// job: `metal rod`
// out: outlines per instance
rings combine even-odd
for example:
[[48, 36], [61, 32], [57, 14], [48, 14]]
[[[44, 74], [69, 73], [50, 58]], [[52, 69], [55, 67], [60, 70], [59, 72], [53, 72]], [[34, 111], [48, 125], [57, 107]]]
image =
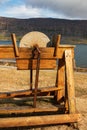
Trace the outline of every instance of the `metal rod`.
[[30, 90], [32, 90], [33, 86], [33, 71], [32, 67], [33, 63], [32, 64], [33, 60], [31, 57], [30, 64]]
[[33, 106], [36, 107], [36, 103], [37, 95], [38, 84], [39, 74], [40, 62], [40, 53], [39, 48], [37, 49], [36, 47], [37, 54], [38, 52], [37, 57], [37, 63], [36, 72], [35, 85], [34, 98], [34, 102]]

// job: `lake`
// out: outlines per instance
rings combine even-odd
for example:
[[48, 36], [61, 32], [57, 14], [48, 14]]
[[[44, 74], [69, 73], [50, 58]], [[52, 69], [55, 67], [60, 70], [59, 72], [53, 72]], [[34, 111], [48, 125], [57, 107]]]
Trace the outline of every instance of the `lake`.
[[[82, 67], [87, 68], [87, 45], [85, 44], [78, 44], [77, 46], [76, 44], [75, 52], [75, 56], [76, 66], [78, 67]], [[10, 44], [11, 46], [11, 41], [0, 41], [0, 44], [6, 44], [6, 45]]]
[[80, 45], [76, 45], [75, 52], [75, 56], [76, 66], [79, 67], [86, 67], [87, 69], [87, 45], [85, 44], [78, 44]]

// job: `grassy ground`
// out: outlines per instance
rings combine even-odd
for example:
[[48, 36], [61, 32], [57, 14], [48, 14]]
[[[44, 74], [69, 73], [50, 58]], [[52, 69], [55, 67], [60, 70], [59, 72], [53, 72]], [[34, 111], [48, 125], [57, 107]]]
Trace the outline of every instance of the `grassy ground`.
[[[0, 68], [0, 92], [12, 91], [19, 90], [27, 89], [29, 88], [28, 84], [29, 86], [29, 71], [18, 71], [15, 69]], [[86, 128], [87, 128], [87, 98], [87, 73], [78, 72], [74, 72], [75, 89], [76, 91], [76, 102], [77, 110], [81, 113], [82, 117], [80, 122], [79, 125], [80, 130], [87, 130]], [[43, 87], [43, 85], [44, 83], [44, 86], [53, 85], [54, 85], [55, 81], [56, 70], [55, 72], [55, 70], [53, 71], [41, 71], [40, 73], [39, 86]], [[12, 130], [35, 130], [33, 129], [38, 130], [73, 130], [72, 128], [66, 125], [61, 125], [63, 126], [56, 126], [44, 127], [40, 128], [42, 127], [34, 128], [12, 128]]]

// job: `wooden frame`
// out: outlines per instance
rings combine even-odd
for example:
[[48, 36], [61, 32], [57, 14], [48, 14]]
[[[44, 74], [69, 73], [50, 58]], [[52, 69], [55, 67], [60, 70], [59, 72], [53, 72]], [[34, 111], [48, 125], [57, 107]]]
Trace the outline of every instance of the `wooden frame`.
[[[73, 72], [73, 68], [74, 50], [74, 46], [68, 45], [60, 45], [60, 35], [58, 35], [58, 37], [56, 39], [55, 47], [44, 48], [40, 48], [37, 46], [32, 47], [34, 48], [29, 48], [17, 47], [15, 34], [12, 34], [11, 36], [12, 38], [13, 46], [0, 46], [0, 58], [6, 59], [10, 58], [11, 59], [12, 58], [16, 60], [17, 68], [20, 70], [30, 70], [30, 90], [20, 91], [5, 93], [0, 93], [0, 98], [2, 99], [6, 98], [23, 97], [34, 97], [33, 106], [31, 109], [24, 109], [20, 110], [12, 109], [7, 110], [3, 108], [0, 110], [0, 114], [11, 114], [13, 113], [18, 114], [23, 113], [21, 114], [30, 113], [53, 112], [57, 112], [57, 115], [53, 115], [52, 113], [49, 117], [47, 114], [43, 116], [39, 114], [39, 116], [24, 117], [0, 118], [0, 127], [9, 127], [28, 126], [47, 125], [52, 124], [56, 124], [71, 123], [78, 122], [80, 115], [78, 114], [76, 114], [75, 95], [74, 87]], [[43, 89], [39, 88], [38, 89], [39, 71], [41, 69], [55, 69], [56, 67], [57, 72], [56, 77], [56, 81], [55, 86], [44, 88]], [[54, 96], [54, 99], [57, 101], [58, 105], [57, 107], [49, 108], [45, 109], [41, 108], [38, 108], [36, 104], [37, 102], [37, 97], [40, 96], [49, 96]], [[36, 71], [35, 83], [35, 87], [36, 88], [32, 89], [33, 76], [33, 72], [34, 68]], [[62, 114], [58, 115], [58, 111], [60, 111], [61, 109], [61, 113]], [[57, 66], [56, 61], [58, 58], [58, 64]], [[63, 106], [62, 104], [63, 101]]]

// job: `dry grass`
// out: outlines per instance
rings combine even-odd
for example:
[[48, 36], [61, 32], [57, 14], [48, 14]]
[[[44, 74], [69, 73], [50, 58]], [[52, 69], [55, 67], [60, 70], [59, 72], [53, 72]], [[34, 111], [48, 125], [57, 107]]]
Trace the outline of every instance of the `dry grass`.
[[[29, 79], [29, 75], [30, 75], [29, 71], [24, 70], [22, 71], [14, 69], [1, 68], [0, 71], [0, 90], [1, 92], [12, 91], [18, 90], [29, 89], [29, 83], [30, 85]], [[49, 71], [51, 70], [46, 71], [42, 70], [41, 72], [40, 70], [39, 79], [39, 87], [44, 87], [49, 85], [49, 86], [51, 85], [52, 86], [55, 82], [56, 71]], [[33, 76], [34, 75], [33, 77], [35, 77], [35, 70], [34, 72]], [[33, 82], [35, 79], [36, 78], [33, 78]]]
[[81, 72], [83, 73], [79, 72], [75, 72], [74, 77], [75, 81], [74, 79], [75, 83], [76, 95], [76, 96], [80, 96], [87, 95], [87, 72], [85, 73]]
[[[0, 92], [13, 91], [18, 90], [29, 89], [29, 71], [17, 71], [16, 69], [12, 69], [0, 68]], [[80, 129], [81, 130], [86, 130], [87, 118], [87, 101], [86, 103], [87, 97], [87, 73], [75, 72], [74, 75], [75, 82], [76, 96], [77, 97], [76, 100], [77, 108], [80, 113], [82, 113], [82, 119], [79, 125]], [[53, 85], [55, 84], [55, 80], [56, 72], [55, 70], [53, 71], [48, 70], [50, 71], [40, 71], [39, 86], [40, 87], [41, 85], [41, 87]], [[65, 125], [61, 125], [63, 126], [56, 126], [37, 128], [27, 128], [23, 130], [29, 129], [30, 130], [35, 130], [33, 129], [38, 130], [72, 130], [72, 128]], [[12, 130], [19, 130], [23, 129], [24, 128], [12, 128]], [[34, 74], [35, 76], [35, 71]]]

